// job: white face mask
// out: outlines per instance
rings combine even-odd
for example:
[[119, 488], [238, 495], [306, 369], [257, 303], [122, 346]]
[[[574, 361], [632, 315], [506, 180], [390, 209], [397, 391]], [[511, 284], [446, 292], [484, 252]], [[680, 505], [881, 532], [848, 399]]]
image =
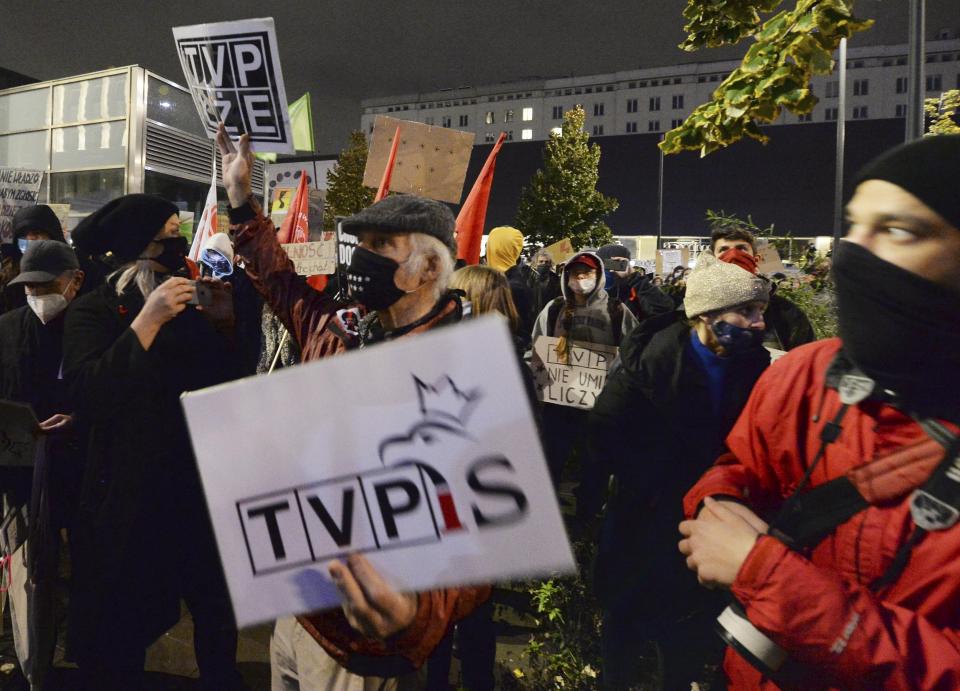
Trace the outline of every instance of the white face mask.
[[596, 287], [597, 281], [595, 277], [590, 277], [578, 280], [571, 278], [568, 283], [569, 288], [574, 292], [583, 295], [591, 293], [594, 289]]
[[[68, 301], [63, 294], [40, 295], [42, 296], [26, 295], [27, 303], [43, 324], [47, 324], [65, 310], [68, 305]], [[70, 288], [68, 286], [64, 293]]]

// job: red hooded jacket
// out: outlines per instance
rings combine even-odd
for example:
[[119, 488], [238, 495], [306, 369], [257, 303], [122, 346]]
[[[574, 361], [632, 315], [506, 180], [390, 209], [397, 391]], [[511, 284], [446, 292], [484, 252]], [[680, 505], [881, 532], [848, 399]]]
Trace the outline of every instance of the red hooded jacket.
[[[930, 533], [915, 547], [904, 571], [892, 585], [871, 592], [869, 584], [885, 573], [897, 551], [914, 529], [908, 498], [940, 458], [870, 484], [876, 492], [869, 507], [838, 527], [806, 557], [772, 537], [761, 536], [743, 564], [730, 591], [743, 605], [751, 622], [788, 652], [809, 674], [804, 689], [960, 689], [960, 526]], [[821, 428], [834, 417], [841, 405], [837, 392], [824, 386], [825, 372], [841, 346], [839, 339], [805, 345], [777, 361], [760, 378], [739, 420], [726, 440], [730, 453], [722, 456], [690, 491], [683, 502], [686, 515], [692, 518], [707, 495], [726, 495], [737, 498], [768, 517], [793, 492], [819, 448]], [[868, 401], [850, 408], [842, 423], [842, 431], [811, 475], [811, 488], [845, 474], [863, 484], [869, 461], [900, 447], [928, 442], [919, 425], [889, 405]], [[729, 648], [723, 665], [733, 689], [774, 689], [779, 688]]]

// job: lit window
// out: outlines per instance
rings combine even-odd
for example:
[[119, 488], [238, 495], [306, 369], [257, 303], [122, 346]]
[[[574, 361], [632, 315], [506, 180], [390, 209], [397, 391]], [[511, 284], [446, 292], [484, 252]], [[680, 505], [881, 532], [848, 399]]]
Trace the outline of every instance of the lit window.
[[522, 110], [522, 120], [526, 122], [533, 120], [533, 107], [524, 107]]
[[552, 135], [561, 136], [562, 134], [562, 128], [560, 127], [555, 127], [551, 129], [551, 133]]
[[485, 123], [489, 125], [494, 124], [495, 120], [495, 115], [493, 111], [487, 111], [485, 115]]
[[512, 122], [514, 119], [514, 112], [511, 108], [505, 111], [504, 120], [504, 122]]
[[533, 136], [533, 129], [521, 129], [521, 140], [532, 140]]

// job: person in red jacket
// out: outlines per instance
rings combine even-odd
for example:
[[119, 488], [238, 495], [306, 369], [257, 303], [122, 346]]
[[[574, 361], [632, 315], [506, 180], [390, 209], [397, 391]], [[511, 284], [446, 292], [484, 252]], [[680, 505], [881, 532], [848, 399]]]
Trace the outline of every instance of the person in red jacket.
[[[833, 275], [836, 283], [840, 337], [802, 346], [780, 359], [760, 378], [739, 420], [727, 438], [728, 450], [686, 495], [679, 549], [704, 586], [728, 589], [737, 604], [720, 619], [737, 644], [728, 648], [724, 668], [733, 689], [960, 689], [960, 535], [954, 503], [960, 496], [957, 431], [960, 420], [960, 255], [960, 136], [939, 136], [916, 141], [887, 152], [863, 169], [847, 209], [851, 229], [834, 253]], [[747, 621], [730, 622], [729, 612], [738, 610]]]
[[[223, 177], [230, 204], [231, 233], [237, 255], [243, 258], [248, 277], [300, 347], [303, 362], [394, 339], [406, 337], [459, 321], [463, 311], [458, 295], [446, 289], [455, 263], [454, 217], [448, 207], [436, 201], [410, 195], [393, 195], [344, 220], [341, 225], [360, 239], [346, 275], [353, 297], [362, 305], [342, 303], [312, 288], [297, 273], [278, 241], [273, 223], [266, 219], [251, 193], [252, 154], [246, 134], [234, 145], [221, 126], [217, 140], [223, 159]], [[397, 593], [363, 555], [355, 554], [342, 561], [334, 560], [328, 567], [330, 578], [345, 599], [341, 609], [278, 619], [271, 642], [272, 690], [277, 691], [393, 691], [402, 677], [422, 666], [453, 624], [488, 599], [489, 586], [453, 588], [416, 593]], [[362, 308], [369, 311], [360, 321], [356, 335], [341, 315]]]

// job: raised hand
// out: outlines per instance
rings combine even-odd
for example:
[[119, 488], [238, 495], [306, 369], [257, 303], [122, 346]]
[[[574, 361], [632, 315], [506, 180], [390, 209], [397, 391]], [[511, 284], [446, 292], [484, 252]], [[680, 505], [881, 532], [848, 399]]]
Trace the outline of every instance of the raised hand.
[[252, 191], [251, 178], [253, 164], [253, 157], [250, 150], [249, 135], [243, 134], [236, 145], [227, 134], [222, 122], [218, 129], [216, 140], [218, 148], [222, 157], [222, 176], [231, 206], [237, 208], [246, 203]]
[[327, 567], [333, 581], [344, 597], [342, 608], [348, 621], [353, 628], [370, 637], [384, 639], [402, 631], [414, 621], [418, 604], [417, 595], [412, 593], [399, 593], [388, 584], [363, 555], [351, 555], [344, 562], [334, 561]]
[[143, 307], [130, 326], [137, 335], [143, 348], [148, 351], [161, 326], [182, 312], [195, 293], [194, 282], [177, 276], [166, 280], [150, 293]]

